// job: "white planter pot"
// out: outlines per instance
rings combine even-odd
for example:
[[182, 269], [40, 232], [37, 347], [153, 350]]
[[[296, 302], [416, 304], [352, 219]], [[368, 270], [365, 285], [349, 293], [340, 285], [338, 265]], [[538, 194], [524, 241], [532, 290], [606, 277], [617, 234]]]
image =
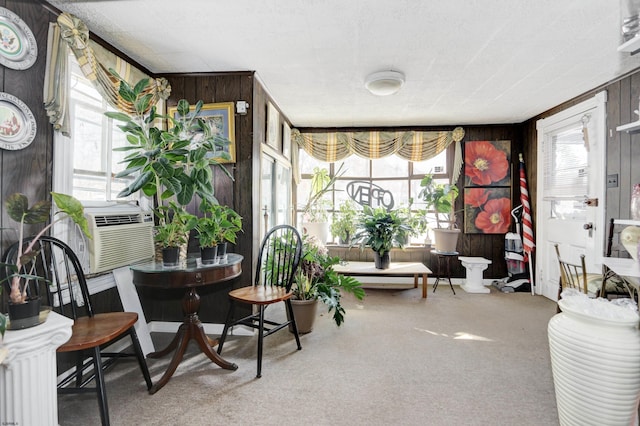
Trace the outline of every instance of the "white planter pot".
[[330, 226], [329, 222], [312, 222], [310, 223], [303, 223], [303, 233], [307, 233], [311, 236], [315, 236], [318, 240], [324, 244], [326, 244], [329, 238], [330, 234]]
[[435, 250], [442, 252], [449, 253], [456, 252], [458, 237], [460, 233], [460, 229], [445, 229], [437, 228], [433, 229], [435, 244]]
[[637, 320], [598, 319], [570, 306], [563, 300], [558, 301], [563, 312], [554, 316], [548, 324], [548, 334], [553, 375], [560, 425], [633, 425], [637, 415], [638, 399], [640, 395], [640, 333]]

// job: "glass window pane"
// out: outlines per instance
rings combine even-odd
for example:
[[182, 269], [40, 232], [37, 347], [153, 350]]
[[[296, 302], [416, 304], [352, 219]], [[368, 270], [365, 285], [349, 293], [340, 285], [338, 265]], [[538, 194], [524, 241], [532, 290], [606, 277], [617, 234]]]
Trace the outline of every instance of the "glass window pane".
[[345, 172], [343, 176], [346, 177], [354, 177], [365, 178], [369, 177], [369, 170], [370, 160], [360, 157], [356, 155], [352, 155], [344, 160], [343, 161], [344, 165], [343, 169]]
[[422, 162], [413, 162], [413, 175], [423, 175], [431, 173], [438, 174], [443, 173], [447, 173], [447, 150], [444, 151], [437, 155], [437, 156]]
[[396, 208], [403, 204], [408, 204], [408, 181], [404, 180], [374, 180], [373, 184], [378, 186], [379, 188], [374, 187], [372, 192], [371, 207], [385, 206], [388, 209]]
[[378, 159], [372, 160], [372, 174], [375, 178], [396, 177], [404, 177], [408, 176], [408, 161], [400, 158], [394, 155]]
[[74, 141], [74, 168], [83, 170], [98, 171], [104, 172], [102, 157], [102, 113], [93, 109], [89, 109], [80, 104], [76, 104], [75, 112], [73, 121], [74, 125], [72, 132], [72, 136]]
[[312, 174], [315, 167], [328, 168], [328, 163], [318, 160], [312, 157], [308, 154], [302, 149], [300, 149], [299, 154], [299, 161], [300, 173], [303, 175], [308, 174]]

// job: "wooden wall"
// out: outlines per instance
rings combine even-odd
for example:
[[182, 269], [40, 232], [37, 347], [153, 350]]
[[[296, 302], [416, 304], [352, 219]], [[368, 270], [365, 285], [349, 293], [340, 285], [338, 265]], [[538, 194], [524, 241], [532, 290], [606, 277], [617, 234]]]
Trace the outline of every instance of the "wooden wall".
[[[43, 94], [48, 26], [49, 22], [55, 20], [56, 16], [43, 9], [41, 5], [20, 1], [1, 0], [0, 5], [17, 14], [32, 31], [37, 41], [38, 55], [35, 64], [26, 70], [14, 70], [0, 65], [0, 90], [16, 97], [23, 101], [35, 116], [37, 127], [37, 133], [33, 142], [27, 147], [21, 150], [8, 150], [0, 149], [0, 200], [15, 192], [21, 192], [27, 195], [30, 201], [49, 199], [52, 185], [52, 130], [43, 106]], [[4, 230], [0, 235], [0, 246], [2, 254], [10, 244], [17, 240], [17, 234]], [[0, 227], [16, 229], [17, 224], [6, 215], [3, 208], [0, 217]], [[27, 230], [29, 235], [35, 231], [37, 227], [32, 227]]]

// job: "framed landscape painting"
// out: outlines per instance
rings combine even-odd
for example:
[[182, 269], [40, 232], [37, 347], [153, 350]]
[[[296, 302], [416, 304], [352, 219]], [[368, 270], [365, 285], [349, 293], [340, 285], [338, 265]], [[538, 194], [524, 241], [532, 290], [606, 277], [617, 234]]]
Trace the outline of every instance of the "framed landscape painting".
[[[226, 102], [224, 103], [218, 103], [204, 104], [197, 117], [202, 119], [208, 123], [213, 131], [230, 141], [228, 147], [220, 152], [227, 152], [229, 159], [219, 156], [214, 153], [212, 158], [219, 163], [235, 163], [236, 161], [234, 106], [234, 102]], [[173, 117], [178, 116], [176, 107], [170, 107], [167, 114]], [[191, 106], [189, 110], [194, 111], [195, 106]]]

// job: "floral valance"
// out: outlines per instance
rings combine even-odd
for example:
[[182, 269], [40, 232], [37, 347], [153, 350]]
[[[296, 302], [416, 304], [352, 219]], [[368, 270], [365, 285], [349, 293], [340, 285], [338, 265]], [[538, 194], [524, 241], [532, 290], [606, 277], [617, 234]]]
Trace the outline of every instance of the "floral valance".
[[354, 154], [366, 158], [373, 159], [382, 158], [393, 154], [410, 161], [424, 161], [437, 155], [454, 142], [460, 142], [464, 136], [464, 130], [460, 126], [450, 131], [357, 131], [314, 133], [302, 133], [296, 129], [292, 129], [292, 139], [310, 155], [320, 160], [328, 162], [335, 162]]
[[[62, 13], [58, 18], [56, 23], [51, 23], [49, 27], [47, 59], [45, 79], [44, 100], [46, 110], [55, 129], [59, 130], [65, 134], [69, 133], [67, 97], [68, 89], [66, 82], [68, 81], [67, 56], [70, 49], [75, 56], [85, 77], [92, 82], [95, 88], [113, 108], [132, 115], [135, 111], [131, 102], [122, 100], [118, 95], [119, 83], [118, 79], [110, 73], [108, 69], [113, 69], [125, 80], [133, 85], [143, 78], [151, 78], [111, 52], [107, 50], [89, 38], [89, 31], [85, 23], [69, 13]], [[166, 79], [160, 78], [154, 80], [147, 90], [153, 94], [152, 105], [168, 98], [171, 89]]]

